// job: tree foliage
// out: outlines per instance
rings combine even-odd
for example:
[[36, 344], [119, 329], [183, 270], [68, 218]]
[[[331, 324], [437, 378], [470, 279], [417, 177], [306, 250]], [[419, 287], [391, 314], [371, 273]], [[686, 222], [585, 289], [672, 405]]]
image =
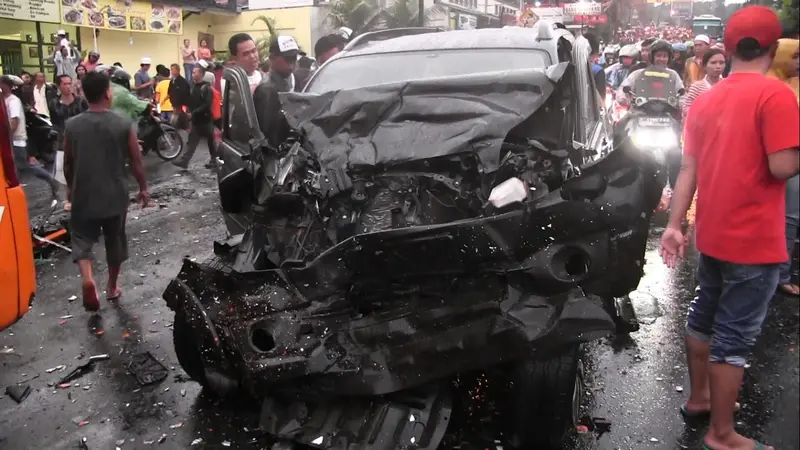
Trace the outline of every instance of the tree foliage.
[[418, 26], [419, 22], [418, 0], [394, 0], [389, 7], [383, 8], [374, 0], [335, 0], [331, 5], [328, 16], [328, 21], [334, 28], [347, 27], [357, 34], [384, 28], [397, 28]]
[[780, 16], [786, 29], [797, 30], [800, 23], [800, 2], [797, 0], [783, 0], [780, 11]]
[[380, 24], [382, 17], [381, 10], [376, 1], [377, 0], [337, 0], [331, 4], [327, 19], [334, 28], [347, 27], [351, 29], [354, 34], [358, 34], [376, 29]]
[[276, 39], [278, 35], [275, 19], [264, 15], [260, 15], [251, 22], [251, 26], [257, 23], [261, 23], [267, 28], [261, 37], [256, 38], [255, 42], [260, 55], [269, 55], [269, 46], [273, 39]]

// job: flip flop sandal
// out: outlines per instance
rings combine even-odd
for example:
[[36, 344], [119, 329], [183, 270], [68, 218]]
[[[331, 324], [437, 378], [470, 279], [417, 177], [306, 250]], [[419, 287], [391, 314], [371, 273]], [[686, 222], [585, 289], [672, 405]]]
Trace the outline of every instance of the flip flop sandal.
[[117, 287], [115, 292], [112, 294], [107, 294], [106, 297], [107, 301], [114, 301], [119, 299], [122, 293], [122, 289], [119, 287]]
[[100, 305], [96, 288], [94, 285], [90, 285], [82, 287], [82, 297], [83, 305], [86, 311], [92, 312], [96, 312], [100, 309]]
[[[694, 411], [689, 411], [686, 406], [685, 402], [680, 408], [680, 412], [683, 417], [688, 420], [706, 419], [710, 417], [711, 412], [710, 410]], [[740, 403], [737, 402], [735, 405], [734, 410], [736, 412], [740, 411], [741, 407]]]

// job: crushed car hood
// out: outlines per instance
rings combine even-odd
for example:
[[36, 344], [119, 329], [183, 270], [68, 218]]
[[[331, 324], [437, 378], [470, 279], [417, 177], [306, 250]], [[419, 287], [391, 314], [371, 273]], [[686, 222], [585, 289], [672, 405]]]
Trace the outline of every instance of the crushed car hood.
[[471, 152], [477, 153], [485, 171], [490, 172], [499, 166], [501, 144], [511, 130], [530, 116], [547, 101], [567, 67], [565, 62], [542, 69], [528, 69], [419, 80], [314, 94], [281, 93], [281, 102], [289, 125], [305, 135], [304, 148], [316, 156], [323, 167], [356, 169], [373, 166], [389, 166], [412, 161]]

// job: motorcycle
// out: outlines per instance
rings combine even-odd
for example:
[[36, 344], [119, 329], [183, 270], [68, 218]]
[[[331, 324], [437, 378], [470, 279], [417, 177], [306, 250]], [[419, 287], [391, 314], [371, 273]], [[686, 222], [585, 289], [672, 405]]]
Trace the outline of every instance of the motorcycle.
[[631, 146], [650, 155], [667, 170], [669, 186], [674, 186], [680, 169], [681, 153], [681, 129], [679, 99], [685, 89], [679, 88], [668, 72], [654, 68], [647, 68], [632, 87], [626, 86], [622, 91], [633, 98], [627, 112], [614, 128], [614, 139], [617, 146]]
[[183, 150], [184, 142], [177, 129], [162, 120], [153, 109], [152, 105], [149, 105], [142, 114], [138, 122], [138, 127], [137, 136], [143, 155], [148, 154], [152, 150], [161, 158], [166, 161], [170, 161], [178, 157]]
[[36, 157], [48, 170], [55, 163], [57, 146], [57, 142], [59, 138], [59, 134], [55, 129], [50, 118], [42, 114], [37, 113], [30, 109], [26, 109], [25, 113], [26, 127], [26, 131], [28, 138], [28, 155]]

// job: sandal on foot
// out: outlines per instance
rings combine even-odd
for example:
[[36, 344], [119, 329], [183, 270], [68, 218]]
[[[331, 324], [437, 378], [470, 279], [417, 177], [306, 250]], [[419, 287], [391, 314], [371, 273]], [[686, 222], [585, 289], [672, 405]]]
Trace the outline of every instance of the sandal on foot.
[[796, 296], [800, 295], [800, 287], [797, 286], [799, 285], [796, 285], [789, 283], [787, 284], [783, 284], [779, 285], [779, 289], [783, 294], [791, 296]]
[[82, 297], [83, 305], [86, 311], [92, 312], [96, 312], [100, 309], [100, 305], [96, 288], [94, 284], [83, 286], [82, 291]]
[[[683, 417], [688, 420], [695, 419], [705, 419], [710, 417], [711, 411], [709, 410], [690, 411], [687, 407], [685, 402], [680, 408], [680, 412]], [[735, 404], [734, 411], [736, 412], [740, 411], [741, 407], [740, 403], [736, 402]]]
[[119, 299], [122, 293], [121, 287], [117, 287], [115, 291], [113, 293], [109, 294], [107, 293], [106, 297], [107, 301], [114, 301]]

